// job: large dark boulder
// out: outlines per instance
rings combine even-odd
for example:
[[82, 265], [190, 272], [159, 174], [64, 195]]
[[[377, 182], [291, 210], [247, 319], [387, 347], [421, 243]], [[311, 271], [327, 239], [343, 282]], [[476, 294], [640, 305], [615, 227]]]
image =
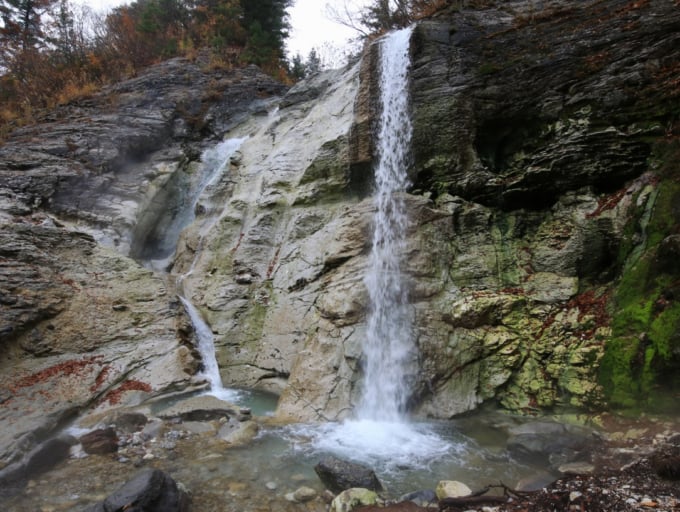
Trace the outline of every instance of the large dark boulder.
[[189, 510], [189, 499], [186, 493], [180, 489], [175, 481], [168, 475], [162, 471], [154, 469], [144, 469], [103, 501], [86, 509], [86, 512], [116, 512], [122, 510], [129, 512], [185, 512]]
[[583, 458], [588, 458], [597, 440], [592, 431], [586, 428], [547, 421], [535, 421], [511, 429], [507, 445], [509, 452], [520, 461], [531, 463], [543, 463], [548, 462], [557, 465]]
[[101, 429], [97, 429], [86, 434], [81, 437], [80, 440], [84, 451], [89, 454], [104, 454], [113, 453], [118, 450], [118, 438], [115, 430], [110, 427]]
[[38, 445], [32, 450], [20, 461], [11, 464], [1, 469], [0, 470], [0, 497], [7, 496], [11, 496], [21, 491], [25, 485], [28, 479], [34, 477], [51, 469], [68, 457], [71, 445], [76, 442], [71, 436], [63, 436], [50, 439]]
[[325, 486], [334, 493], [338, 493], [351, 488], [365, 488], [375, 491], [379, 491], [383, 490], [382, 485], [375, 474], [373, 470], [362, 465], [346, 461], [333, 456], [329, 456], [320, 461], [314, 468], [317, 474]]

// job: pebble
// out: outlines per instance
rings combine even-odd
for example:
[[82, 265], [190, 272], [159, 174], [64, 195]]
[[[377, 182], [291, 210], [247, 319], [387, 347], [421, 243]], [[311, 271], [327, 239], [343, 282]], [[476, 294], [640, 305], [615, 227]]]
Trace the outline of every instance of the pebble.
[[583, 495], [581, 492], [577, 491], [572, 491], [569, 496], [569, 500], [572, 501], [574, 501], [579, 498]]
[[276, 490], [278, 487], [277, 483], [275, 482], [270, 481], [265, 484], [265, 487], [270, 490]]
[[313, 500], [317, 496], [317, 492], [313, 489], [309, 487], [303, 486], [294, 491], [293, 496], [296, 502], [302, 503]]
[[142, 457], [144, 461], [145, 460], [151, 460], [155, 458], [155, 456], [151, 453], [147, 453]]

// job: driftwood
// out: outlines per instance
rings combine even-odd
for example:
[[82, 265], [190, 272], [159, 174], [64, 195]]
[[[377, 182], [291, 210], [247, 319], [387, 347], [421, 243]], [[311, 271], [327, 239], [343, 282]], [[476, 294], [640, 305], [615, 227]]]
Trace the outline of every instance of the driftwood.
[[[519, 497], [533, 494], [536, 491], [517, 491], [508, 487], [501, 482], [497, 485], [491, 485], [468, 496], [451, 498], [445, 498], [439, 501], [439, 511], [445, 511], [453, 507], [462, 507], [484, 505], [488, 504], [491, 505], [503, 504], [507, 503], [510, 497]], [[492, 488], [503, 488], [503, 495], [485, 495]]]

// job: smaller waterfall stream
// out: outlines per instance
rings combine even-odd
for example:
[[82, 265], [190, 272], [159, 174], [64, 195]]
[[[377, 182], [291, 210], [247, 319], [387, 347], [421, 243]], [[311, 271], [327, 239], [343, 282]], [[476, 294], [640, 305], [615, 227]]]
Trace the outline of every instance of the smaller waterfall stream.
[[[210, 385], [210, 394], [226, 401], [235, 401], [239, 396], [238, 391], [225, 388], [222, 382], [216, 356], [213, 333], [210, 327], [205, 321], [196, 307], [184, 295], [183, 282], [194, 270], [205, 235], [211, 230], [219, 218], [218, 216], [202, 228], [197, 251], [188, 271], [177, 278], [179, 297], [193, 325], [198, 343], [197, 347], [203, 363], [202, 375]], [[225, 140], [214, 148], [205, 151], [202, 156], [203, 167], [207, 169], [191, 203], [191, 208], [186, 217], [186, 226], [195, 219], [195, 210], [201, 195], [210, 185], [215, 183], [227, 168], [232, 157], [239, 149], [245, 138], [234, 138]]]
[[190, 301], [180, 295], [180, 299], [192, 322], [198, 342], [198, 349], [202, 359], [203, 365], [202, 375], [206, 379], [210, 386], [209, 394], [226, 401], [235, 401], [239, 396], [239, 392], [235, 390], [225, 388], [220, 375], [219, 368], [216, 358], [213, 334], [209, 326], [203, 319], [200, 313]]

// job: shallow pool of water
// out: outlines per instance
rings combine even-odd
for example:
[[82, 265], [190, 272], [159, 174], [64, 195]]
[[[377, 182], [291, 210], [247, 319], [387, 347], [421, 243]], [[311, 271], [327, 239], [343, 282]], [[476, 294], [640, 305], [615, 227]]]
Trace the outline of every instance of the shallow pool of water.
[[[513, 488], [523, 478], [531, 478], [547, 470], [547, 465], [530, 466], [514, 460], [507, 451], [508, 428], [525, 420], [500, 414], [478, 413], [458, 420], [430, 422], [414, 421], [403, 425], [360, 420], [331, 424], [273, 426], [264, 418], [276, 408], [276, 395], [238, 389], [236, 399], [237, 406], [250, 408], [254, 416], [262, 418], [260, 432], [252, 442], [240, 447], [231, 446], [217, 435], [221, 422], [213, 422], [213, 432], [190, 433], [181, 423], [169, 421], [155, 439], [147, 441], [134, 452], [123, 449], [117, 454], [69, 459], [47, 473], [37, 476], [21, 494], [0, 504], [0, 509], [20, 512], [40, 510], [79, 510], [104, 498], [133, 476], [140, 467], [150, 466], [164, 470], [191, 491], [194, 510], [242, 511], [275, 510], [280, 511], [301, 510], [285, 499], [286, 495], [304, 485], [322, 493], [324, 489], [313, 468], [324, 456], [333, 455], [372, 467], [385, 487], [388, 497], [395, 498], [409, 492], [435, 488], [439, 480], [459, 480], [475, 490], [501, 482]], [[146, 405], [148, 413], [157, 414], [196, 393], [165, 398]], [[305, 505], [307, 511], [325, 510], [326, 505], [320, 501]], [[177, 442], [167, 446], [168, 433]]]

